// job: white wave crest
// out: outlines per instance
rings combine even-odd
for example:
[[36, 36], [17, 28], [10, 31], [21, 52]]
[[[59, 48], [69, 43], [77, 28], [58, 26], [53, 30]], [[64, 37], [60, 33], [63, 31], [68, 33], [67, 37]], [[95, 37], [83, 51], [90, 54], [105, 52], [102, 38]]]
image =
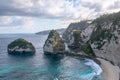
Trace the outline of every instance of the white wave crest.
[[94, 71], [95, 75], [99, 75], [103, 72], [101, 68], [97, 63], [90, 59], [85, 59], [86, 63], [85, 61], [85, 65], [90, 66]]

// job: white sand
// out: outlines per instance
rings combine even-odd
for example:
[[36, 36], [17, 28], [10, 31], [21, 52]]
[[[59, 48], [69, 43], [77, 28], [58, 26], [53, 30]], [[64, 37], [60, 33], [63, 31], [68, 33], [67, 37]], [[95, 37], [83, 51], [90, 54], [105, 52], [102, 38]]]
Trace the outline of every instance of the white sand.
[[104, 80], [119, 80], [119, 76], [120, 70], [118, 66], [115, 66], [110, 63], [110, 62], [103, 59], [98, 58], [96, 59], [100, 60], [101, 64], [101, 68], [103, 69], [103, 75], [102, 73]]

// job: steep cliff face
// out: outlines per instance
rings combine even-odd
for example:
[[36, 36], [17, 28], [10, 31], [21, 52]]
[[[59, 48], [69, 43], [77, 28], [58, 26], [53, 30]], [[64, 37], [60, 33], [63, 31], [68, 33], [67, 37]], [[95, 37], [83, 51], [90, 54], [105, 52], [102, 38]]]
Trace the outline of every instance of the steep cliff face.
[[81, 40], [83, 39], [82, 32], [79, 30], [73, 30], [70, 35], [69, 39], [70, 41], [68, 43], [68, 47], [75, 49], [80, 47], [81, 46], [83, 41]]
[[64, 41], [68, 43], [70, 40], [70, 36], [73, 30], [78, 30], [83, 31], [88, 27], [89, 27], [91, 23], [90, 19], [89, 21], [83, 21], [76, 23], [71, 23], [63, 34], [62, 36], [64, 40]]
[[45, 43], [43, 49], [45, 53], [55, 54], [64, 52], [65, 48], [65, 45], [59, 34], [56, 30], [51, 30]]
[[[120, 60], [119, 59], [120, 59], [120, 12], [117, 13], [113, 13], [113, 14], [105, 14], [105, 15], [103, 15], [94, 20], [94, 19], [92, 23], [86, 23], [85, 21], [84, 23], [86, 23], [86, 24], [85, 24], [81, 26], [81, 23], [83, 23], [83, 22], [81, 22], [79, 24], [78, 23], [76, 28], [76, 24], [70, 24], [70, 26], [68, 27], [68, 29], [66, 30], [66, 32], [64, 32], [63, 37], [67, 43], [72, 42], [74, 41], [74, 38], [70, 40], [69, 37], [72, 31], [73, 30], [75, 29], [75, 30], [81, 30], [82, 33], [85, 37], [82, 38], [83, 43], [82, 43], [84, 45], [86, 44], [86, 42], [89, 43], [89, 44], [86, 45], [89, 46], [91, 45], [92, 48], [92, 50], [89, 48], [89, 50], [86, 50], [86, 47], [84, 46], [84, 49], [81, 50], [85, 50], [84, 52], [86, 53], [86, 51], [87, 51], [87, 53], [89, 53], [92, 52], [92, 50], [93, 50], [95, 54], [98, 57], [104, 58], [116, 64], [119, 65], [120, 68]], [[90, 49], [91, 51], [89, 51]], [[89, 44], [91, 44], [89, 45]], [[82, 28], [81, 28], [82, 27]]]
[[[91, 56], [95, 56], [94, 52], [93, 51], [89, 42], [88, 42], [90, 38], [90, 36], [93, 30], [94, 26], [92, 23], [92, 20], [86, 20], [88, 21], [83, 21], [79, 23], [72, 23], [72, 27], [70, 23], [70, 25], [67, 29], [65, 33], [64, 31], [63, 38], [66, 42], [68, 47], [69, 47], [69, 50], [73, 52], [75, 54], [87, 55]], [[74, 26], [75, 24], [75, 28]]]
[[119, 62], [120, 56], [120, 11], [119, 13], [109, 14], [103, 15], [101, 16], [95, 20], [94, 21], [95, 27], [91, 35], [91, 36], [90, 40], [92, 44], [92, 48], [93, 48], [96, 55], [96, 56], [104, 58], [111, 61], [116, 64], [120, 66], [120, 60]]

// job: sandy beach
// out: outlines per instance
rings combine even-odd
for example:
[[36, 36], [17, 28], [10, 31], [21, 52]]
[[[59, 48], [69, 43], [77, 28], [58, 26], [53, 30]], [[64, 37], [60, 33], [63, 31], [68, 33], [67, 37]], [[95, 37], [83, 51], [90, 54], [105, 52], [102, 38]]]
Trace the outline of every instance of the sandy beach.
[[115, 66], [110, 63], [110, 62], [103, 59], [97, 58], [101, 63], [101, 68], [103, 69], [103, 73], [102, 73], [104, 80], [119, 80], [119, 76], [120, 70], [118, 66]]

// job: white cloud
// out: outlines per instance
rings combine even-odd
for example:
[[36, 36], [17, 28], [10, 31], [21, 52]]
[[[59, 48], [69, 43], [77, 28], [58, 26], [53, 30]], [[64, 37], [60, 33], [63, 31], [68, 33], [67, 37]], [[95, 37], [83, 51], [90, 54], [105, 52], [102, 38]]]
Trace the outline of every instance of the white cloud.
[[12, 22], [12, 18], [10, 17], [5, 16], [1, 16], [0, 19], [0, 25], [3, 24], [1, 25], [10, 24]]
[[[98, 14], [104, 12], [108, 12], [114, 10], [112, 11], [120, 10], [119, 5], [120, 1], [118, 0], [93, 0], [95, 1], [91, 0], [70, 0], [70, 1], [68, 0], [9, 0], [9, 2], [11, 1], [12, 4], [8, 6], [7, 4], [3, 3], [4, 4], [3, 8], [3, 9], [5, 8], [4, 5], [5, 6], [12, 9], [13, 8], [15, 8], [15, 11], [11, 12], [11, 9], [10, 11], [8, 10], [7, 12], [3, 10], [3, 14], [4, 13], [7, 15], [24, 16], [29, 16], [33, 17], [33, 16], [45, 18], [56, 18], [71, 19], [84, 18], [86, 19], [88, 15], [89, 16], [97, 16], [96, 13], [97, 12]], [[87, 14], [84, 13], [88, 12], [87, 13]]]
[[32, 0], [12, 0], [12, 3], [13, 1], [15, 8], [17, 5], [17, 8], [30, 8], [34, 6], [34, 4], [30, 1]]
[[[85, 19], [93, 19], [97, 17], [102, 14], [116, 12], [120, 11], [120, 0], [1, 0], [0, 7], [0, 27], [0, 32], [6, 26], [5, 30], [8, 27], [14, 27], [13, 30], [19, 31], [30, 32], [34, 32], [42, 28], [38, 28], [36, 25], [39, 21], [39, 19], [45, 19], [58, 20], [62, 21], [60, 22], [60, 26], [65, 27], [66, 25], [66, 28], [68, 24], [74, 21], [79, 21]], [[47, 24], [46, 28], [48, 27], [50, 30], [49, 25], [50, 24]], [[59, 23], [54, 23], [54, 22], [52, 23], [57, 24]]]

